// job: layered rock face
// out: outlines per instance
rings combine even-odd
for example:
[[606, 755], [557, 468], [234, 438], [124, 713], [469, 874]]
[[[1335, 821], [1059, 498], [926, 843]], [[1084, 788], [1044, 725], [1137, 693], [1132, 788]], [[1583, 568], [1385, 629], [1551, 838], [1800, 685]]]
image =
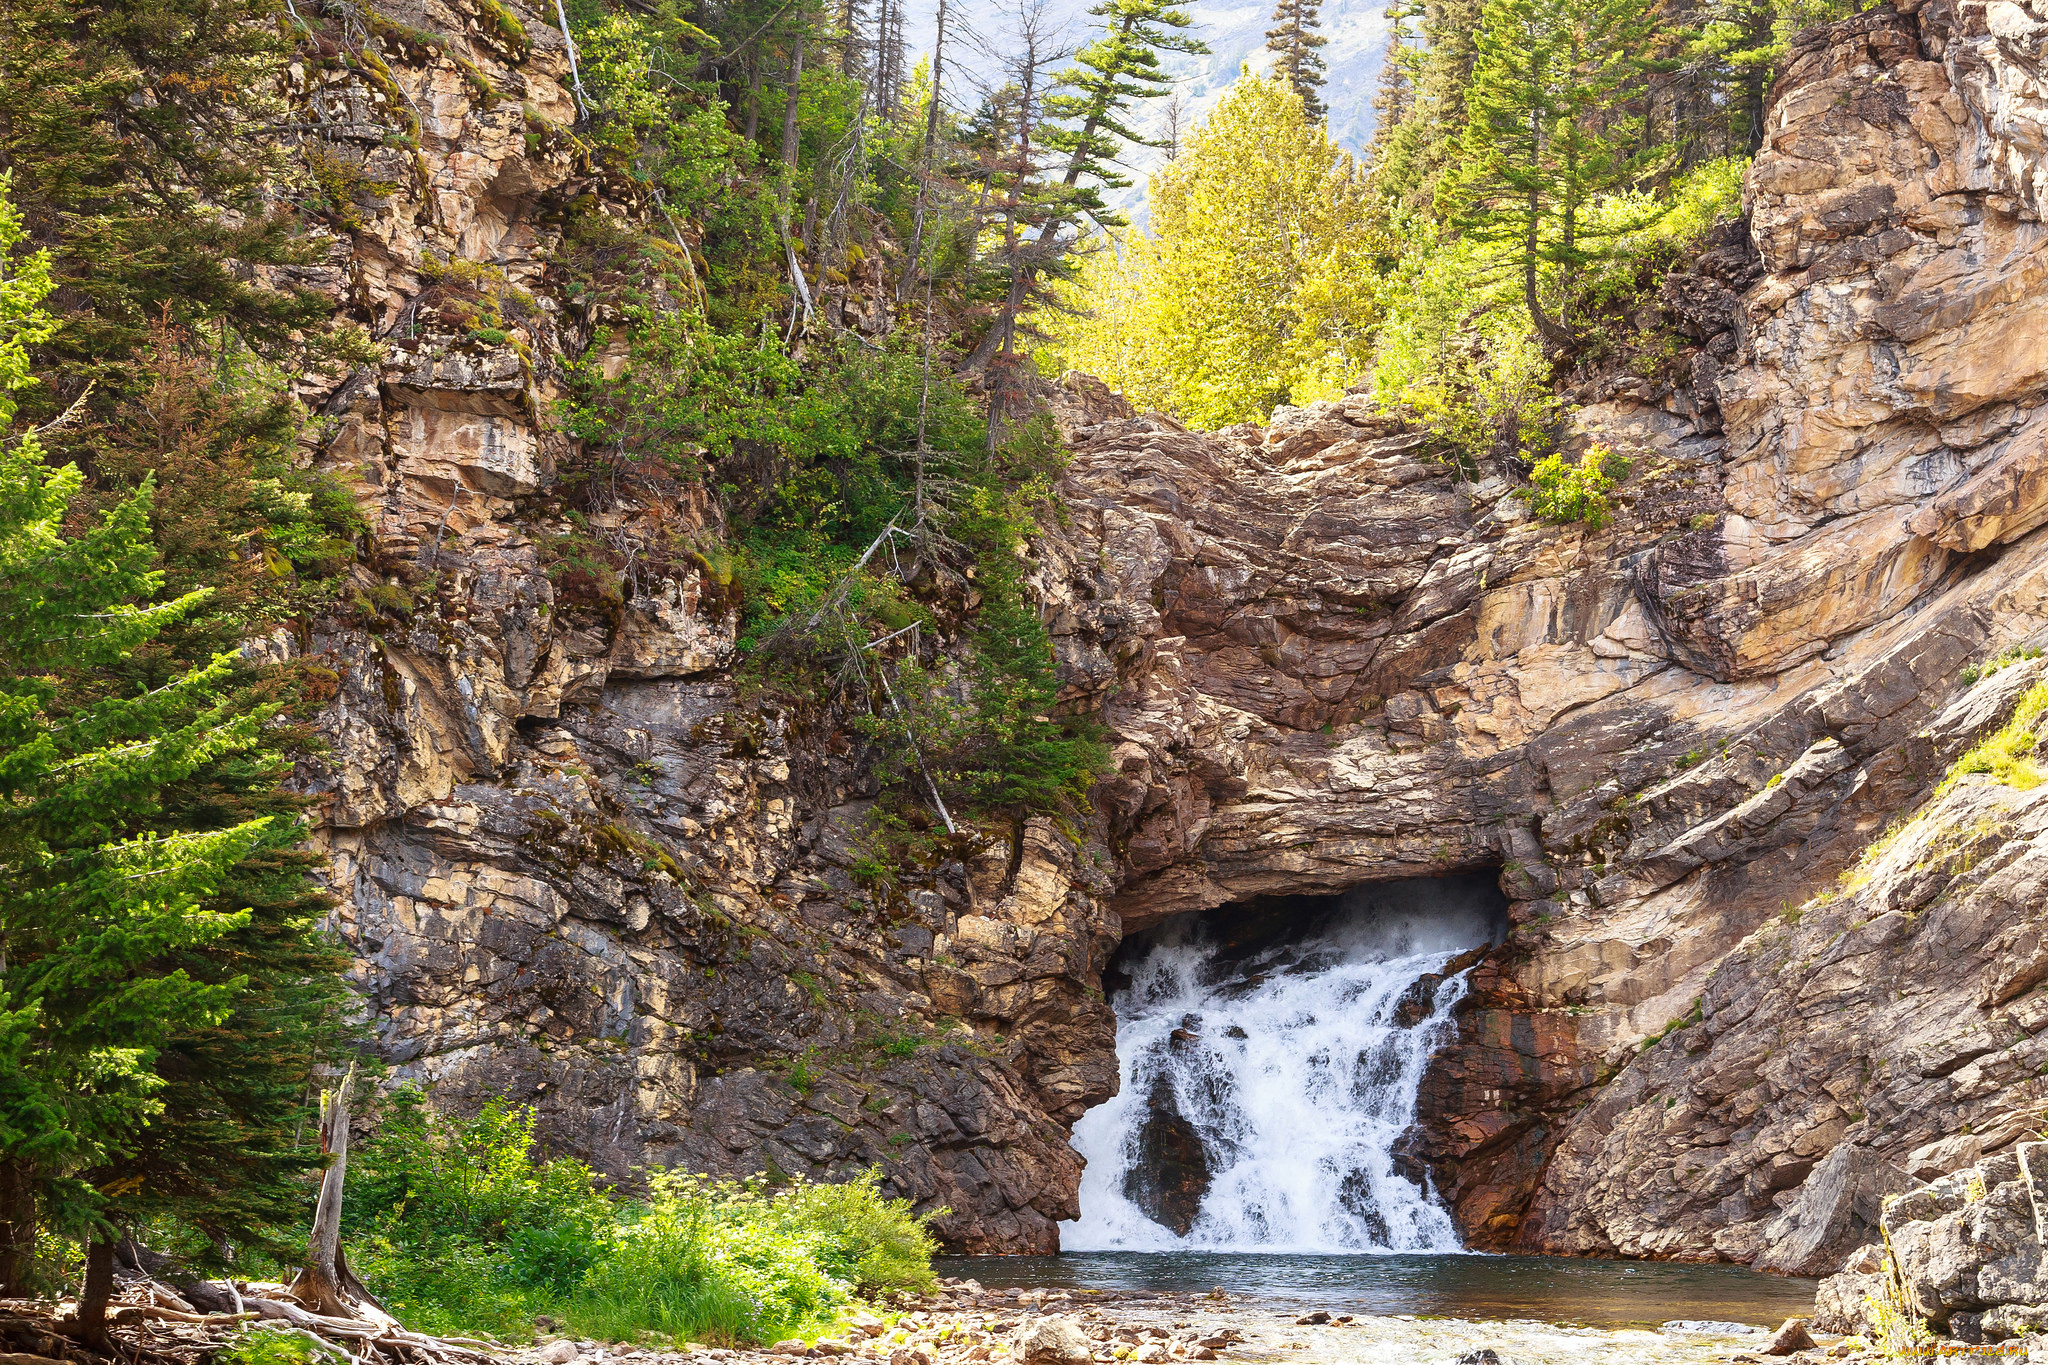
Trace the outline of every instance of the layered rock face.
[[[303, 73], [300, 96], [326, 118], [370, 130], [349, 154], [371, 182], [323, 280], [339, 310], [386, 343], [382, 364], [301, 384], [325, 422], [316, 460], [354, 482], [380, 554], [351, 611], [275, 648], [318, 651], [339, 675], [326, 758], [308, 776], [382, 1050], [446, 1104], [533, 1103], [544, 1140], [621, 1173], [641, 1162], [842, 1176], [876, 1165], [963, 1250], [1050, 1250], [1076, 1203], [1070, 1124], [1117, 1084], [1101, 970], [1122, 934], [1191, 909], [1433, 873], [1495, 870], [1513, 903], [1513, 935], [1477, 969], [1460, 1037], [1431, 1074], [1416, 1148], [1478, 1244], [1833, 1267], [1941, 1131], [2009, 1141], [2046, 996], [2035, 994], [2030, 797], [1971, 778], [1930, 809], [1925, 839], [1894, 839], [1850, 891], [1799, 915], [2017, 694], [2024, 666], [1962, 689], [1963, 667], [2048, 628], [2047, 330], [2032, 320], [2044, 296], [2037, 58], [2046, 26], [2010, 4], [1883, 9], [1803, 38], [1775, 98], [1771, 138], [1751, 177], [1752, 220], [1665, 285], [1667, 321], [1691, 339], [1681, 382], [1588, 388], [1570, 443], [1604, 442], [1635, 460], [1615, 523], [1599, 531], [1534, 523], [1500, 472], [1468, 479], [1359, 396], [1220, 434], [1192, 434], [1075, 378], [1061, 390], [1067, 516], [1031, 547], [1029, 571], [1061, 658], [1067, 705], [1100, 714], [1116, 747], [1088, 829], [1032, 821], [944, 841], [929, 867], [877, 869], [869, 817], [879, 784], [843, 714], [772, 699], [734, 677], [736, 619], [702, 549], [722, 536], [716, 505], [693, 485], [639, 480], [588, 519], [635, 564], [619, 600], [592, 596], [551, 548], [572, 529], [554, 490], [561, 371], [606, 314], [554, 264], [571, 204], [644, 214], [545, 131], [573, 114], [561, 37], [521, 2], [531, 53], [509, 51], [484, 14], [436, 1], [404, 22], [439, 34], [439, 49], [374, 35], [399, 99], [343, 62]], [[455, 304], [499, 292], [512, 341], [478, 341]], [[850, 325], [887, 325], [855, 281], [824, 312]], [[419, 119], [418, 154], [382, 145], [409, 107]]]
[[[730, 674], [737, 616], [703, 552], [722, 537], [715, 502], [698, 486], [640, 477], [574, 525], [554, 491], [564, 366], [614, 314], [603, 276], [569, 289], [563, 228], [574, 212], [643, 220], [653, 209], [595, 174], [558, 130], [575, 117], [568, 54], [550, 13], [514, 0], [532, 51], [513, 51], [490, 9], [431, 2], [328, 17], [318, 49], [332, 60], [293, 71], [308, 116], [358, 135], [334, 142], [354, 222], [314, 281], [383, 346], [381, 365], [302, 381], [300, 395], [323, 419], [315, 460], [351, 484], [370, 524], [375, 557], [344, 596], [350, 610], [264, 648], [315, 653], [337, 673], [338, 696], [322, 723], [330, 750], [306, 772], [363, 988], [394, 1080], [427, 1083], [440, 1104], [471, 1109], [492, 1098], [536, 1106], [542, 1141], [624, 1177], [638, 1163], [846, 1177], [878, 1166], [966, 1249], [1051, 1249], [1055, 1218], [1073, 1215], [1079, 1165], [1065, 1127], [1114, 1086], [1111, 1014], [1085, 983], [1116, 940], [1104, 874], [1045, 825], [954, 840], [938, 867], [877, 874], [867, 813], [879, 787], [843, 714], [802, 712], [743, 693]], [[609, 595], [561, 548], [575, 533], [603, 538], [633, 566]], [[888, 321], [842, 283], [821, 291], [828, 318]], [[489, 305], [505, 323], [479, 337], [473, 318]], [[389, 143], [416, 123], [418, 152]]]
[[1843, 1271], [1821, 1283], [1817, 1327], [1871, 1333], [1884, 1325], [1874, 1320], [1882, 1308], [1924, 1323], [1942, 1335], [1975, 1344], [2039, 1334], [2048, 1324], [2048, 1283], [2043, 1280], [2044, 1254], [2048, 1254], [2048, 1143], [2028, 1141], [1978, 1164], [1943, 1175], [1905, 1196], [1888, 1201], [1881, 1216], [1886, 1242], [1862, 1247]]
[[[1770, 136], [1749, 181], [1750, 237], [1720, 238], [1661, 295], [1669, 323], [1697, 340], [1680, 385], [1588, 384], [1572, 446], [1598, 441], [1636, 460], [1615, 525], [1599, 533], [1532, 524], [1500, 482], [1453, 480], [1420, 437], [1388, 427], [1361, 398], [1210, 438], [1094, 409], [1073, 424], [1076, 544], [1047, 576], [1078, 687], [1094, 690], [1122, 743], [1100, 799], [1123, 876], [1112, 904], [1125, 925], [1268, 892], [1330, 890], [1359, 881], [1497, 865], [1519, 928], [1478, 974], [1462, 1037], [1432, 1076], [1420, 1149], [1476, 1242], [1585, 1253], [1729, 1258], [1818, 1273], [1868, 1237], [1882, 1194], [1905, 1187], [1915, 1151], [1962, 1125], [2009, 1143], [2031, 1103], [2032, 976], [1987, 988], [1982, 957], [2030, 934], [2029, 826], [2002, 814], [2014, 791], [1971, 778], [1892, 857], [1856, 871], [1857, 890], [1799, 914], [2013, 702], [2025, 671], [1961, 695], [1964, 667], [2044, 628], [2044, 370], [2032, 92], [2043, 26], [2015, 11], [1929, 6], [1912, 15], [1883, 9], [1803, 38], [1775, 95]], [[1968, 929], [1932, 916], [1865, 923], [1974, 888], [1989, 844], [2015, 863], [2014, 879], [1970, 900]], [[1976, 830], [1961, 861], [1937, 853], [1954, 818]]]

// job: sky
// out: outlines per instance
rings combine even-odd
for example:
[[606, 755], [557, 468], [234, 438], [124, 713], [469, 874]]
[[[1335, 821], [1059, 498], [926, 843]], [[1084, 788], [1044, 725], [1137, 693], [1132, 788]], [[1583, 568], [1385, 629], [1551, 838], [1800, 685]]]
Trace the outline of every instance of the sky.
[[[1361, 153], [1372, 136], [1374, 117], [1372, 106], [1387, 35], [1386, 0], [1324, 0], [1321, 31], [1329, 41], [1322, 51], [1329, 73], [1323, 93], [1333, 137], [1350, 150]], [[1163, 67], [1174, 76], [1185, 101], [1184, 122], [1192, 126], [1206, 114], [1247, 61], [1259, 72], [1271, 65], [1263, 48], [1265, 31], [1271, 26], [1272, 0], [1201, 0], [1184, 6], [1195, 21], [1192, 31], [1211, 48], [1208, 56], [1163, 53]], [[1001, 83], [1005, 36], [1014, 29], [1018, 0], [949, 0], [949, 31], [955, 14], [963, 17], [971, 36], [950, 35], [946, 59], [948, 100], [965, 113], [979, 101], [978, 89]], [[1045, 0], [1051, 30], [1062, 35], [1061, 48], [1069, 51], [1088, 39], [1098, 21], [1086, 13], [1093, 0]], [[1128, 148], [1126, 169], [1136, 183], [1131, 189], [1106, 195], [1114, 206], [1141, 217], [1145, 177], [1163, 154], [1143, 148]], [[905, 38], [914, 53], [928, 55], [932, 47], [936, 0], [929, 0], [906, 17]], [[1156, 136], [1164, 126], [1166, 99], [1146, 101], [1137, 118], [1138, 127]]]

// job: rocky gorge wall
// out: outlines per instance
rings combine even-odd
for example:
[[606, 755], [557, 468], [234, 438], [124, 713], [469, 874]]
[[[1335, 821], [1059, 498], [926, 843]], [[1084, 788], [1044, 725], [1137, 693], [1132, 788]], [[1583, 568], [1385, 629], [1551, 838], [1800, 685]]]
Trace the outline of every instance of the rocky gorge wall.
[[[331, 125], [366, 183], [315, 282], [385, 345], [381, 364], [299, 385], [322, 424], [310, 458], [354, 487], [377, 545], [351, 610], [266, 647], [320, 654], [338, 674], [324, 757], [306, 772], [382, 1053], [451, 1106], [499, 1096], [536, 1106], [543, 1140], [620, 1173], [641, 1162], [842, 1176], [875, 1165], [963, 1250], [1052, 1250], [1080, 1177], [1067, 1130], [1117, 1083], [1101, 970], [1123, 934], [1191, 909], [1418, 875], [1490, 870], [1512, 901], [1513, 933], [1476, 970], [1458, 1041], [1431, 1071], [1415, 1146], [1475, 1244], [1830, 1268], [1873, 1227], [1880, 1195], [2013, 1142], [2038, 1101], [2034, 1036], [2048, 1026], [2031, 793], [1966, 778], [1824, 901], [1812, 903], [2010, 707], [2037, 664], [1962, 684], [1964, 667], [2048, 630], [2048, 342], [2043, 295], [2041, 17], [2007, 1], [1879, 9], [1798, 40], [1747, 188], [1748, 218], [1665, 283], [1657, 323], [1686, 339], [1675, 372], [1586, 380], [1569, 447], [1602, 441], [1635, 460], [1614, 524], [1599, 530], [1536, 523], [1498, 471], [1467, 480], [1360, 396], [1217, 434], [1190, 433], [1074, 376], [1060, 390], [1066, 516], [1030, 546], [1028, 571], [1061, 660], [1064, 704], [1101, 715], [1115, 746], [1089, 828], [1037, 820], [960, 835], [929, 865], [873, 876], [869, 819], [879, 784], [843, 714], [768, 698], [734, 676], [736, 620], [705, 560], [654, 548], [719, 539], [718, 507], [692, 484], [621, 487], [590, 526], [646, 558], [621, 604], [591, 603], [549, 574], [549, 545], [570, 529], [553, 477], [567, 446], [547, 414], [608, 305], [565, 286], [557, 251], [569, 212], [648, 213], [547, 131], [574, 118], [561, 35], [518, 0], [531, 51], [513, 51], [480, 8], [379, 6], [436, 48], [371, 29], [339, 36], [380, 52], [391, 90], [342, 58], [298, 71], [296, 97]], [[498, 347], [444, 320], [449, 259], [486, 266], [529, 300]], [[859, 278], [824, 291], [832, 325], [886, 327]], [[417, 153], [387, 142], [412, 117]]]

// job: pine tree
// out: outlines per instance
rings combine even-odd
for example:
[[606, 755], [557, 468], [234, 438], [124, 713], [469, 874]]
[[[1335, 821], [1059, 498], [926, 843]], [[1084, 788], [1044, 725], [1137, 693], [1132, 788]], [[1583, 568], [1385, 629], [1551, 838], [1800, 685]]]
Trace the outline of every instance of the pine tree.
[[1074, 66], [1058, 75], [1056, 92], [1044, 102], [1046, 117], [1072, 126], [1045, 128], [1042, 144], [1068, 159], [1062, 182], [1069, 188], [1078, 187], [1084, 175], [1096, 183], [1084, 190], [1083, 207], [1101, 223], [1115, 220], [1101, 203], [1099, 188], [1124, 188], [1132, 182], [1112, 168], [1124, 142], [1155, 148], [1166, 143], [1145, 138], [1130, 124], [1134, 101], [1157, 98], [1171, 91], [1171, 78], [1160, 69], [1159, 53], [1207, 54], [1207, 44], [1185, 32], [1194, 22], [1189, 14], [1160, 0], [1102, 0], [1087, 12], [1102, 20], [1102, 33], [1076, 53]]
[[1421, 54], [1415, 63], [1414, 96], [1407, 113], [1394, 129], [1376, 131], [1371, 170], [1374, 187], [1380, 195], [1418, 212], [1431, 210], [1442, 175], [1456, 159], [1466, 123], [1466, 92], [1476, 54], [1475, 39], [1481, 16], [1481, 0], [1423, 0], [1420, 17]]
[[1611, 221], [1594, 230], [1587, 216], [1595, 197], [1630, 183], [1659, 153], [1640, 146], [1640, 120], [1625, 110], [1655, 26], [1646, 0], [1488, 0], [1478, 40], [1478, 54], [1467, 96], [1469, 114], [1458, 171], [1438, 188], [1439, 213], [1476, 240], [1502, 247], [1522, 276], [1525, 303], [1538, 333], [1553, 347], [1569, 347], [1577, 338], [1567, 316], [1553, 316], [1542, 304], [1539, 279], [1548, 269], [1567, 308], [1578, 271], [1612, 251], [1614, 240], [1643, 223]]
[[1398, 0], [1383, 11], [1389, 22], [1389, 31], [1373, 105], [1375, 113], [1374, 137], [1365, 154], [1366, 165], [1373, 170], [1384, 164], [1403, 126], [1410, 119], [1415, 101], [1414, 70], [1416, 55], [1409, 42], [1408, 21], [1421, 13], [1419, 6]]
[[1271, 19], [1277, 25], [1266, 32], [1266, 49], [1276, 55], [1274, 74], [1288, 85], [1301, 101], [1305, 112], [1312, 121], [1323, 121], [1327, 116], [1327, 109], [1320, 98], [1320, 91], [1326, 80], [1326, 67], [1319, 50], [1329, 41], [1317, 31], [1320, 27], [1320, 0], [1279, 0]]
[[[164, 580], [149, 527], [155, 482], [151, 475], [75, 537], [64, 530], [85, 481], [76, 465], [50, 466], [34, 429], [0, 440], [0, 1231], [3, 1292], [22, 1293], [36, 1225], [89, 1244], [79, 1323], [88, 1339], [102, 1335], [114, 1237], [152, 1213], [184, 1218], [227, 1237], [248, 1237], [261, 1219], [286, 1216], [310, 1161], [289, 1139], [312, 1056], [331, 1044], [339, 1007], [339, 956], [312, 932], [317, 909], [293, 820], [262, 811], [290, 809], [277, 790], [282, 768], [266, 730], [281, 708], [236, 687], [237, 657], [223, 652], [150, 688], [123, 682], [137, 654], [209, 603], [205, 587], [158, 601]], [[11, 269], [0, 259], [0, 432], [11, 428], [29, 379], [29, 350], [57, 334], [60, 323], [39, 306], [54, 284], [50, 253], [36, 252]], [[24, 235], [0, 179], [0, 258]]]
[[85, 7], [66, 0], [12, 0], [0, 10], [0, 163], [13, 169], [13, 194], [34, 245], [49, 249], [52, 272], [66, 302], [56, 332], [39, 350], [39, 364], [62, 366], [67, 388], [30, 399], [43, 410], [69, 402], [92, 380], [97, 402], [113, 399], [124, 386], [123, 371], [153, 323], [165, 315], [188, 325], [225, 323], [242, 342], [268, 352], [291, 347], [331, 310], [327, 301], [308, 291], [281, 292], [256, 281], [251, 266], [303, 264], [311, 247], [267, 193], [286, 169], [278, 153], [253, 130], [278, 121], [277, 91], [293, 32], [267, 0], [105, 0]]
[[1687, 14], [1674, 65], [1665, 83], [1673, 91], [1672, 130], [1680, 165], [1689, 166], [1721, 154], [1755, 155], [1763, 143], [1765, 94], [1788, 45], [1778, 6], [1769, 0], [1713, 0]]

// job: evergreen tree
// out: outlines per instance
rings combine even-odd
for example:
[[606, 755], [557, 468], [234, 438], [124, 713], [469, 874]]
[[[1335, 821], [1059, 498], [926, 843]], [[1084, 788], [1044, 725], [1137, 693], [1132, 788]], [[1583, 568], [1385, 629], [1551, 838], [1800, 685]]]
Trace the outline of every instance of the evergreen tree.
[[[1044, 128], [1041, 140], [1046, 147], [1068, 158], [1062, 183], [1073, 189], [1085, 175], [1102, 188], [1123, 188], [1131, 182], [1112, 168], [1124, 142], [1157, 147], [1166, 143], [1147, 139], [1130, 126], [1134, 101], [1158, 98], [1171, 90], [1171, 78], [1160, 69], [1159, 53], [1206, 54], [1209, 48], [1186, 31], [1194, 22], [1189, 14], [1160, 0], [1102, 0], [1087, 12], [1102, 20], [1102, 33], [1076, 53], [1075, 64], [1057, 78], [1058, 91], [1044, 102], [1047, 117], [1073, 126]], [[1096, 187], [1088, 187], [1082, 206], [1100, 221], [1110, 220]]]
[[1546, 270], [1554, 272], [1557, 293], [1568, 308], [1577, 272], [1610, 253], [1616, 238], [1644, 224], [1611, 219], [1595, 230], [1586, 215], [1595, 197], [1629, 184], [1656, 156], [1640, 146], [1640, 120], [1623, 106], [1636, 85], [1655, 25], [1646, 0], [1488, 0], [1467, 100], [1469, 113], [1458, 172], [1438, 188], [1440, 214], [1476, 240], [1502, 248], [1519, 271], [1531, 320], [1548, 345], [1562, 348], [1577, 340], [1567, 316], [1553, 316], [1543, 305], [1538, 281]]
[[1414, 95], [1406, 114], [1391, 131], [1377, 130], [1370, 170], [1374, 186], [1379, 195], [1413, 210], [1429, 212], [1444, 171], [1455, 161], [1466, 122], [1465, 97], [1476, 53], [1475, 39], [1481, 16], [1481, 0], [1423, 0], [1420, 16], [1421, 56], [1414, 62]]
[[1689, 13], [1667, 84], [1673, 91], [1672, 132], [1681, 165], [1689, 166], [1721, 154], [1755, 155], [1763, 143], [1765, 95], [1788, 45], [1778, 6], [1770, 0], [1715, 0]]
[[1421, 13], [1419, 7], [1404, 0], [1398, 0], [1383, 11], [1389, 22], [1388, 36], [1373, 104], [1375, 113], [1374, 136], [1366, 151], [1365, 160], [1368, 167], [1377, 168], [1384, 163], [1402, 127], [1410, 118], [1415, 101], [1414, 70], [1416, 55], [1409, 41], [1408, 21]]
[[[127, 681], [137, 655], [209, 602], [206, 587], [158, 601], [164, 581], [149, 527], [155, 480], [150, 474], [77, 536], [64, 531], [85, 481], [75, 464], [52, 468], [33, 429], [0, 440], [0, 1233], [0, 1280], [11, 1294], [25, 1290], [35, 1225], [88, 1242], [88, 1275], [79, 1318], [88, 1338], [101, 1336], [114, 1237], [148, 1215], [169, 1214], [225, 1238], [248, 1238], [304, 1194], [297, 1178], [315, 1159], [290, 1147], [313, 1054], [331, 1045], [338, 1021], [340, 957], [311, 931], [320, 906], [307, 881], [308, 856], [290, 851], [298, 824], [260, 809], [289, 810], [277, 789], [282, 767], [266, 729], [281, 708], [236, 687], [237, 658], [225, 652], [149, 687]], [[11, 270], [0, 261], [0, 433], [14, 425], [32, 346], [49, 342], [61, 325], [39, 306], [54, 284], [50, 253], [36, 252]], [[0, 180], [0, 258], [24, 235]]]
[[251, 266], [303, 263], [309, 249], [291, 216], [277, 209], [266, 189], [286, 168], [269, 142], [251, 131], [279, 121], [278, 86], [294, 32], [267, 0], [14, 0], [0, 9], [0, 163], [13, 171], [13, 193], [33, 245], [46, 248], [64, 304], [55, 334], [39, 348], [39, 363], [61, 366], [66, 388], [30, 401], [42, 410], [69, 403], [92, 380], [97, 402], [111, 400], [125, 387], [124, 370], [154, 322], [165, 315], [189, 325], [223, 322], [245, 343], [267, 351], [297, 345], [296, 333], [326, 319], [330, 305], [312, 292], [280, 292], [253, 280]]
[[1271, 19], [1277, 25], [1266, 32], [1266, 49], [1276, 55], [1274, 75], [1285, 82], [1301, 101], [1307, 117], [1316, 122], [1327, 118], [1327, 109], [1320, 99], [1320, 91], [1326, 80], [1326, 67], [1319, 50], [1329, 41], [1320, 32], [1320, 0], [1279, 0]]

